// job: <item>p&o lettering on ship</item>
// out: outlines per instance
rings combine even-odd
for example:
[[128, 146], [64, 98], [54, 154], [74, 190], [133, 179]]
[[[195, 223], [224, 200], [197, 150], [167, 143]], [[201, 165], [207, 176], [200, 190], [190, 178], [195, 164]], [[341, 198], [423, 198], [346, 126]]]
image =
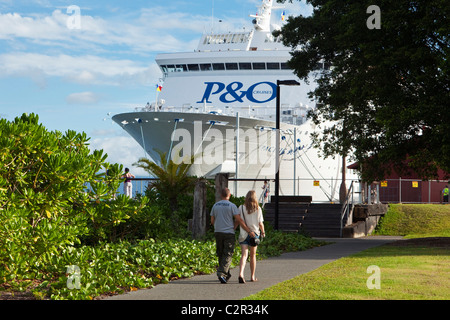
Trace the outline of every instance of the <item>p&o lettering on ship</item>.
[[252, 85], [245, 90], [243, 83], [236, 81], [227, 84], [220, 82], [205, 82], [206, 87], [202, 99], [196, 103], [213, 103], [210, 100], [211, 96], [219, 95], [219, 100], [223, 103], [243, 103], [245, 98], [250, 102], [259, 104], [266, 103], [276, 98], [277, 88], [276, 84], [268, 81], [259, 82]]

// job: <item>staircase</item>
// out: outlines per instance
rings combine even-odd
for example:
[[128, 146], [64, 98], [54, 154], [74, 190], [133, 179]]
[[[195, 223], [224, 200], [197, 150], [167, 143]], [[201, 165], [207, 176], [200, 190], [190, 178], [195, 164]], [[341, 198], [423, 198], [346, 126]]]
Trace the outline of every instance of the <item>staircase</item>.
[[300, 231], [312, 237], [340, 237], [341, 220], [342, 204], [311, 204], [308, 209], [307, 214], [301, 226], [301, 230]]
[[[311, 203], [311, 197], [307, 196], [279, 196], [278, 230], [289, 232], [300, 232], [308, 235], [312, 237], [340, 237], [341, 218], [342, 204], [315, 204]], [[266, 204], [264, 208], [264, 220], [270, 222], [274, 227], [275, 219], [275, 200], [273, 196], [271, 202]]]
[[[305, 216], [311, 201], [310, 197], [296, 196], [279, 196], [278, 228], [280, 230], [290, 232], [298, 232], [301, 225]], [[274, 227], [275, 220], [275, 206], [274, 197], [272, 196], [271, 202], [265, 204], [264, 209], [264, 220], [271, 222]]]

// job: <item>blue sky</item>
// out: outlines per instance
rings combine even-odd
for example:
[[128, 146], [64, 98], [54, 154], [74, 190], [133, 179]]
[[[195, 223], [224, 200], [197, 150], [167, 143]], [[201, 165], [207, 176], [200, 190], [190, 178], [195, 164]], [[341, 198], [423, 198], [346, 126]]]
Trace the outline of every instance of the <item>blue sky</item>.
[[[131, 111], [155, 99], [155, 87], [162, 75], [154, 60], [157, 53], [194, 51], [203, 32], [211, 32], [212, 20], [216, 32], [251, 28], [251, 19], [247, 15], [256, 13], [260, 0], [198, 0], [192, 1], [170, 0], [161, 1], [145, 0], [122, 1], [116, 0], [101, 1], [75, 0], [0, 0], [0, 117], [11, 120], [25, 112], [38, 114], [41, 122], [50, 130], [86, 132], [91, 138], [91, 149], [102, 149], [110, 156], [107, 160], [129, 166], [144, 154], [140, 146], [116, 124], [111, 122], [111, 116], [118, 113]], [[294, 4], [285, 4], [287, 15], [309, 14], [310, 10], [305, 5], [305, 1], [294, 1]], [[136, 174], [144, 173], [134, 168]]]

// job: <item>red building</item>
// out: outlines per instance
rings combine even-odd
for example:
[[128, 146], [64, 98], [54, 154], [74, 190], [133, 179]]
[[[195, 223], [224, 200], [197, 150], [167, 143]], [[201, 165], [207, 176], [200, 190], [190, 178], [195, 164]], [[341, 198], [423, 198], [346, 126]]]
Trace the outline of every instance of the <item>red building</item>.
[[[438, 170], [438, 180], [422, 181], [416, 172], [412, 172], [406, 176], [400, 176], [393, 168], [387, 177], [381, 181], [374, 182], [370, 186], [366, 185], [364, 192], [366, 200], [368, 203], [367, 197], [369, 190], [372, 195], [372, 199], [378, 197], [379, 201], [383, 203], [442, 203], [442, 191], [446, 185], [450, 186], [450, 181], [448, 180], [450, 175], [442, 170]], [[350, 169], [358, 169], [358, 163], [355, 163], [347, 167]]]

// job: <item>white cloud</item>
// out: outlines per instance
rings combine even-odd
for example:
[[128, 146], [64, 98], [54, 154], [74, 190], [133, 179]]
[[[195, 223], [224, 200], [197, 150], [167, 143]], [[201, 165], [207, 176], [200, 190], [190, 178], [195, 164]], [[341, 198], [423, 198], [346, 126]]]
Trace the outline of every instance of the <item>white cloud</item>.
[[[90, 49], [94, 52], [101, 52], [105, 46], [120, 46], [120, 50], [147, 55], [150, 52], [168, 52], [177, 51], [183, 48], [189, 51], [195, 48], [200, 34], [206, 31], [210, 32], [211, 16], [184, 12], [179, 8], [165, 4], [162, 6], [153, 6], [149, 8], [143, 8], [136, 12], [117, 12], [114, 16], [102, 17], [89, 15], [89, 11], [81, 7], [80, 16], [80, 29], [70, 29], [67, 24], [74, 16], [73, 12], [67, 12], [67, 6], [55, 10], [50, 14], [38, 14], [0, 13], [0, 39], [25, 39], [31, 43], [56, 46], [78, 50]], [[247, 17], [224, 17], [216, 13], [217, 18], [223, 19], [222, 23], [214, 25], [215, 27], [229, 31], [236, 27], [249, 26], [251, 20]], [[283, 5], [287, 10], [287, 14], [298, 14], [302, 11], [307, 12], [311, 10], [311, 6], [296, 2], [292, 4], [287, 2]], [[277, 9], [273, 14], [277, 16], [282, 12]], [[260, 5], [260, 0], [254, 1], [256, 5]], [[181, 40], [182, 36], [186, 40]]]
[[69, 104], [93, 104], [97, 103], [100, 99], [98, 95], [92, 92], [83, 92], [79, 93], [73, 93], [66, 97], [66, 102]]
[[129, 168], [132, 173], [137, 176], [148, 176], [148, 173], [141, 169], [133, 166], [140, 158], [144, 157], [144, 152], [142, 148], [132, 137], [119, 136], [104, 138], [96, 138], [91, 141], [90, 150], [102, 150], [108, 154], [107, 161], [111, 163], [117, 163]]
[[102, 74], [106, 76], [114, 76], [127, 73], [132, 74], [141, 72], [146, 69], [130, 60], [115, 60], [107, 59], [96, 56], [89, 55], [78, 57], [74, 57], [66, 55], [60, 55], [55, 57], [39, 55], [34, 55], [34, 57], [41, 61], [42, 65], [44, 65], [46, 70], [48, 70], [50, 75], [65, 75], [63, 74], [87, 75], [86, 70], [91, 70]]
[[73, 82], [81, 84], [88, 84], [95, 83], [96, 79], [96, 77], [93, 72], [85, 70], [82, 71], [78, 73], [67, 76], [65, 78], [71, 82]]
[[38, 17], [24, 17], [17, 13], [12, 13], [0, 14], [0, 39], [29, 38], [37, 40], [40, 39], [63, 40], [67, 39], [68, 28], [63, 26], [65, 26], [66, 20], [60, 10], [57, 10], [53, 12], [52, 16]]
[[[204, 17], [192, 17], [185, 13], [170, 13], [164, 8], [145, 9], [141, 10], [140, 15], [136, 18], [124, 21], [112, 19], [108, 20], [83, 14], [82, 9], [80, 20], [80, 29], [74, 29], [68, 28], [67, 23], [73, 16], [60, 9], [53, 11], [51, 15], [38, 15], [26, 16], [16, 13], [0, 14], [0, 39], [12, 40], [17, 39], [27, 39], [33, 43], [63, 47], [68, 47], [72, 46], [71, 50], [80, 49], [89, 49], [95, 51], [102, 51], [102, 46], [119, 46], [128, 47], [127, 52], [146, 54], [150, 51], [172, 51], [182, 48], [186, 48], [186, 43], [173, 36], [174, 30], [178, 30], [182, 32], [191, 31], [193, 37], [204, 30]], [[191, 44], [188, 39], [189, 48], [194, 49]]]
[[125, 59], [119, 60], [114, 60], [91, 55], [77, 56], [71, 56], [63, 54], [54, 56], [35, 53], [10, 53], [0, 55], [0, 77], [11, 76], [30, 76], [36, 83], [41, 84], [43, 78], [53, 76], [58, 77], [62, 77], [68, 81], [83, 84], [106, 84], [110, 85], [137, 84], [147, 85], [153, 83], [161, 74], [158, 67], [154, 64], [149, 66], [143, 66], [137, 62]]

